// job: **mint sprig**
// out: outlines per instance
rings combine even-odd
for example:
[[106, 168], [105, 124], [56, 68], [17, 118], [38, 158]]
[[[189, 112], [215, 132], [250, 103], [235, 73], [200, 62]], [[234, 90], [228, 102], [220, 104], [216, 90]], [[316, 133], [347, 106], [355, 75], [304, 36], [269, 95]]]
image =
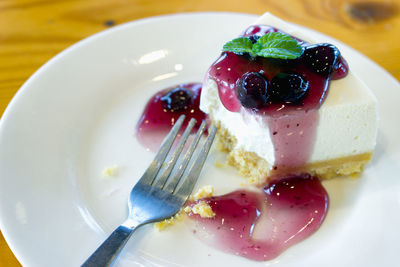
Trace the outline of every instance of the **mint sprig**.
[[226, 43], [223, 48], [223, 51], [227, 51], [239, 54], [248, 53], [253, 57], [259, 56], [268, 58], [289, 59], [295, 59], [301, 56], [303, 49], [298, 43], [295, 39], [288, 35], [278, 32], [272, 32], [264, 35], [258, 39], [256, 43], [253, 44], [251, 40], [247, 37], [240, 37]]
[[253, 45], [252, 41], [249, 38], [245, 37], [240, 37], [235, 39], [225, 44], [223, 48], [223, 51], [228, 51], [236, 53], [243, 53], [247, 52], [251, 54], [253, 53], [252, 49]]

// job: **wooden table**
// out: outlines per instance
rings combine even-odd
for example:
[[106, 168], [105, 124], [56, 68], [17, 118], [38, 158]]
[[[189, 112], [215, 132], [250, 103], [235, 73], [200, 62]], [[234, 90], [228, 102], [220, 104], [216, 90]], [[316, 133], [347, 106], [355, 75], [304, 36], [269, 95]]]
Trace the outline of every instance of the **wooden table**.
[[[273, 0], [172, 0], [168, 1], [132, 0], [89, 0], [83, 1], [69, 0], [0, 0], [0, 110], [1, 114], [21, 85], [43, 64], [65, 48], [86, 37], [114, 25], [146, 17], [173, 13], [203, 11], [227, 11], [260, 14], [269, 11], [286, 20], [306, 26], [327, 34], [340, 40], [363, 53], [379, 64], [400, 81], [400, 0], [377, 0], [373, 2], [369, 0], [283, 0], [279, 1]], [[0, 232], [0, 266], [20, 266], [4, 239]]]

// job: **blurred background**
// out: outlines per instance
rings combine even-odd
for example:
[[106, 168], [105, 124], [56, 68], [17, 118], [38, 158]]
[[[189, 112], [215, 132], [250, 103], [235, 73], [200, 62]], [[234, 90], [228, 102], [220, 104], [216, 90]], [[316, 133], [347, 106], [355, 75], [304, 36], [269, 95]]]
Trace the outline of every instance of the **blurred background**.
[[[0, 114], [2, 114], [14, 95], [23, 83], [42, 65], [61, 51], [82, 39], [100, 31], [124, 23], [147, 17], [186, 12], [196, 12], [219, 11], [248, 13], [260, 15], [268, 11], [285, 20], [311, 28], [329, 35], [343, 42], [364, 54], [383, 67], [398, 80], [400, 80], [400, 19], [399, 14], [400, 0], [240, 0], [95, 0], [0, 0]], [[0, 232], [0, 266], [20, 266], [9, 248]]]

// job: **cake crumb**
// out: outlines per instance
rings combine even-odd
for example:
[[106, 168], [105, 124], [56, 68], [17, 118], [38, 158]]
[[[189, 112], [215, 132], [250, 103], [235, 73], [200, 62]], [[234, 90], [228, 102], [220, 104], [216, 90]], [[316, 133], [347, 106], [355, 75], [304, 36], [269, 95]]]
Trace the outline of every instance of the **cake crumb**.
[[194, 214], [196, 214], [200, 215], [201, 218], [211, 218], [215, 216], [216, 215], [213, 211], [210, 205], [204, 201], [200, 201], [191, 208], [191, 212]]
[[159, 222], [154, 223], [154, 228], [159, 231], [161, 231], [165, 229], [165, 228], [173, 225], [177, 221], [181, 221], [183, 217], [183, 213], [182, 208], [180, 211], [170, 218], [164, 220]]
[[118, 165], [114, 165], [110, 167], [107, 167], [102, 171], [103, 177], [112, 177], [112, 176], [114, 177], [118, 175], [119, 173], [119, 169]]
[[214, 192], [214, 188], [210, 185], [207, 185], [202, 187], [193, 195], [192, 195], [191, 199], [195, 200], [195, 201], [203, 198], [210, 197], [212, 196]]
[[220, 162], [221, 161], [217, 161], [217, 159], [214, 164], [216, 166], [214, 167], [221, 168], [225, 167], [225, 164]]
[[[164, 220], [156, 223], [154, 223], [154, 228], [159, 231], [161, 231], [170, 226], [174, 225], [176, 221], [181, 221], [183, 218], [183, 214], [192, 212], [193, 214], [197, 214], [204, 218], [211, 218], [215, 216], [215, 214], [207, 202], [201, 201], [192, 207], [187, 206], [182, 209], [176, 214], [170, 218]], [[201, 187], [194, 195], [191, 195], [190, 199], [196, 201], [202, 198], [210, 197], [213, 195], [214, 189], [211, 185]]]
[[350, 179], [354, 179], [355, 180], [360, 178], [360, 173], [353, 173], [349, 175], [349, 177]]

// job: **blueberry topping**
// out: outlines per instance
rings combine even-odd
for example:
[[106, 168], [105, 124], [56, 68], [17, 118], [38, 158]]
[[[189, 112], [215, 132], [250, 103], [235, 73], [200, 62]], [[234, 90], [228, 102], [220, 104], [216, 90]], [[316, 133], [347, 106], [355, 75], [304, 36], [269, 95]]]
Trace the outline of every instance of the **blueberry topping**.
[[281, 72], [274, 77], [271, 82], [271, 88], [270, 92], [271, 96], [273, 102], [283, 102], [292, 104], [296, 104], [304, 98], [308, 91], [309, 87], [309, 83], [304, 77], [299, 74], [295, 73], [287, 73]]
[[253, 44], [256, 43], [261, 36], [259, 35], [252, 35], [248, 37], [252, 42]]
[[164, 108], [169, 110], [172, 111], [179, 111], [187, 109], [192, 103], [192, 92], [185, 88], [181, 87], [177, 87], [169, 91], [163, 96], [161, 97], [161, 101]]
[[337, 70], [339, 62], [340, 54], [339, 50], [333, 45], [329, 44], [317, 44], [306, 47], [302, 56], [305, 64], [309, 68], [315, 72], [323, 76], [327, 76], [331, 74], [333, 70]]
[[268, 87], [268, 82], [264, 76], [260, 73], [254, 72], [248, 72], [243, 75], [239, 80], [237, 86], [238, 99], [244, 107], [249, 108], [260, 108], [267, 103], [268, 99], [268, 95], [267, 91]]

